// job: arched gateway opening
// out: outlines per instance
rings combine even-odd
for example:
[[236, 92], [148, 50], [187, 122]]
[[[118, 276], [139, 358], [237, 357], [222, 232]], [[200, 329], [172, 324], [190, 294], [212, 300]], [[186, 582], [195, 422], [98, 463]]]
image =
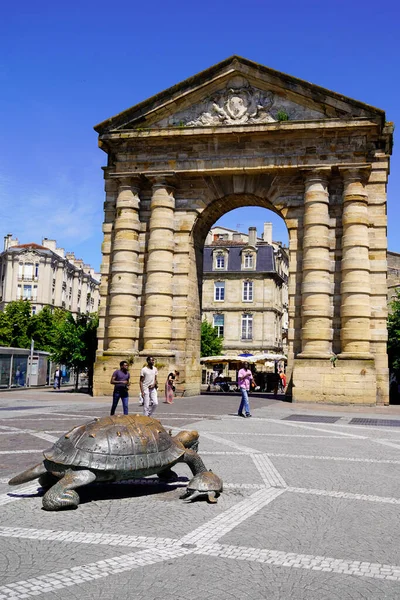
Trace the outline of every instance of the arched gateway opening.
[[[288, 348], [288, 232], [283, 218], [268, 200], [243, 192], [224, 197], [210, 204], [198, 217], [192, 232], [196, 254], [202, 326], [205, 321], [214, 328], [219, 344], [210, 343], [208, 328], [201, 346], [201, 375], [202, 391], [217, 391], [221, 389], [225, 391], [236, 389], [237, 374], [240, 364], [236, 358], [246, 356], [252, 361], [258, 391], [271, 392], [275, 389], [278, 371], [291, 372], [291, 361], [287, 362]], [[223, 355], [221, 360], [216, 360], [215, 355]], [[208, 232], [204, 243], [204, 231]]]
[[[257, 195], [265, 192], [266, 179], [260, 179], [257, 186], [249, 177], [244, 177], [240, 183], [240, 192], [234, 192], [234, 187], [239, 185], [239, 177], [233, 181], [225, 176], [224, 187], [227, 194], [210, 202], [197, 218], [192, 229], [191, 237], [195, 252], [198, 291], [198, 295], [193, 306], [198, 306], [199, 313], [193, 321], [193, 330], [189, 336], [200, 344], [200, 320], [206, 320], [224, 330], [224, 354], [237, 355], [246, 352], [258, 354], [262, 352], [274, 352], [281, 355], [283, 351], [282, 334], [282, 315], [279, 315], [279, 305], [283, 308], [282, 287], [287, 292], [288, 264], [284, 265], [283, 273], [279, 256], [284, 253], [285, 259], [287, 250], [278, 251], [279, 247], [272, 242], [272, 226], [271, 222], [271, 239], [261, 241], [257, 238], [256, 221], [252, 223], [246, 243], [239, 241], [243, 235], [235, 231], [230, 241], [218, 240], [211, 241], [212, 226], [228, 213], [238, 208], [249, 207], [264, 208], [264, 220], [268, 220], [268, 214], [276, 213], [284, 220], [283, 216], [269, 199]], [[291, 347], [288, 369], [291, 373], [293, 352]], [[210, 237], [209, 246], [205, 248], [205, 241]], [[223, 298], [219, 293], [222, 289]]]
[[382, 111], [235, 56], [96, 126], [101, 147], [109, 156], [105, 170], [106, 192], [98, 357], [95, 368], [95, 394], [110, 393], [109, 378], [119, 360], [130, 360], [133, 381], [137, 381], [146, 354], [157, 357], [161, 380], [171, 368], [178, 368], [186, 394], [199, 393], [201, 379], [199, 356], [200, 339], [202, 251], [207, 233], [218, 217], [236, 207], [255, 205], [271, 209], [284, 218], [289, 234], [289, 354], [293, 401], [380, 404], [388, 402], [388, 377], [386, 347], [386, 188], [392, 132]]

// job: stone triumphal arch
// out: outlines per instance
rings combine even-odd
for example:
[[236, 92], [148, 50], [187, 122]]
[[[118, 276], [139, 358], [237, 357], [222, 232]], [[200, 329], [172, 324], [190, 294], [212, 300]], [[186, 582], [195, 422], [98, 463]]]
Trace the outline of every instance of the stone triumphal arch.
[[376, 403], [388, 402], [388, 376], [386, 346], [386, 191], [393, 130], [382, 111], [239, 57], [234, 56], [96, 126], [100, 146], [109, 157], [104, 172], [106, 189], [99, 340], [95, 372], [95, 394], [110, 393], [110, 375], [122, 358], [130, 360], [132, 377], [137, 381], [146, 355], [156, 356], [161, 378], [176, 367], [187, 394], [200, 392], [200, 337], [202, 258], [205, 236], [216, 219], [237, 206], [256, 205], [272, 209], [285, 220], [289, 233], [289, 381], [294, 401]]

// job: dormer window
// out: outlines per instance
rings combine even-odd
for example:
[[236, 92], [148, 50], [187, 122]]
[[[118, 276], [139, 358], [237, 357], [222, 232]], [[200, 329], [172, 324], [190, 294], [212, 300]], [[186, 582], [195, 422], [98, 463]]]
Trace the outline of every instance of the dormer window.
[[246, 253], [244, 259], [244, 267], [247, 268], [253, 268], [254, 258], [253, 254], [249, 253]]
[[256, 261], [256, 250], [251, 249], [247, 249], [242, 252], [242, 269], [249, 270], [253, 270], [255, 269]]
[[224, 269], [225, 267], [225, 256], [222, 254], [218, 254], [216, 258], [216, 268], [219, 269]]
[[219, 249], [213, 252], [213, 269], [216, 270], [227, 270], [228, 260], [228, 251], [225, 249]]

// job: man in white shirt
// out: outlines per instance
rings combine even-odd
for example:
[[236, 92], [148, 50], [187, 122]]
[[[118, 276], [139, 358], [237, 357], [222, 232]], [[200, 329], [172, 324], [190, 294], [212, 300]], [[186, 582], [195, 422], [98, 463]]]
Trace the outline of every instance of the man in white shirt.
[[158, 371], [154, 365], [155, 361], [154, 357], [148, 356], [146, 360], [148, 366], [141, 368], [140, 381], [140, 389], [144, 401], [143, 408], [143, 414], [146, 416], [151, 416], [158, 404], [157, 391], [158, 383], [157, 379]]

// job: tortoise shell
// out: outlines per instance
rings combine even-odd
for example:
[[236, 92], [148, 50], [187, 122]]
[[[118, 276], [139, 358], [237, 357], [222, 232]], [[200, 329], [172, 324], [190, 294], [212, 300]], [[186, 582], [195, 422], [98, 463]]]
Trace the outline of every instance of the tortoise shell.
[[183, 455], [185, 448], [171, 437], [158, 420], [153, 418], [139, 415], [119, 415], [105, 417], [74, 428], [62, 437], [48, 450], [44, 452], [45, 458], [55, 463], [73, 467], [82, 467], [105, 471], [146, 471], [157, 472], [158, 468], [162, 469], [174, 463]]
[[197, 490], [201, 492], [207, 493], [211, 491], [222, 492], [223, 488], [222, 480], [216, 475], [211, 471], [207, 471], [199, 473], [192, 478], [187, 487], [188, 490]]

